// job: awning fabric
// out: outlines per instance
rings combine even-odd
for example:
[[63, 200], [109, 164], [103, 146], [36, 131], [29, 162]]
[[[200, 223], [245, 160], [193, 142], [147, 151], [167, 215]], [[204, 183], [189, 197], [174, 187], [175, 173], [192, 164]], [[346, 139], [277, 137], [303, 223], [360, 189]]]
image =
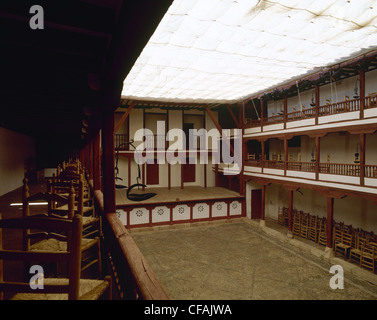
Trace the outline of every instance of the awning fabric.
[[175, 0], [164, 17], [125, 80], [122, 93], [124, 99], [172, 102], [213, 103], [234, 103], [303, 76], [377, 48], [377, 1], [363, 0], [282, 0], [276, 1], [260, 0]]

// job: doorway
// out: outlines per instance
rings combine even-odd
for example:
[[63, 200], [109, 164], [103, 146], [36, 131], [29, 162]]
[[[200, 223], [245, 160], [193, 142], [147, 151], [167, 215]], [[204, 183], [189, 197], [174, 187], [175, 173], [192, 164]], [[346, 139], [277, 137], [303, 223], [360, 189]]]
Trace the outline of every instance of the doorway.
[[261, 217], [261, 207], [262, 195], [262, 191], [261, 189], [257, 189], [255, 190], [251, 190], [251, 219], [260, 219]]

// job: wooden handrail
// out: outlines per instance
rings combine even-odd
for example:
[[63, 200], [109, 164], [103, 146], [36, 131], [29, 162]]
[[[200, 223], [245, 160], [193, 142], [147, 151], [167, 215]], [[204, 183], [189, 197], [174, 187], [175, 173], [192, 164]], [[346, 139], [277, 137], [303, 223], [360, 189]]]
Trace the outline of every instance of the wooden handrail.
[[[145, 258], [129, 233], [115, 213], [108, 213], [103, 218], [104, 226], [105, 249], [109, 263], [114, 275], [117, 288], [121, 299], [130, 299], [134, 300], [138, 299], [149, 300], [168, 300], [169, 298], [154, 273], [149, 264]], [[99, 190], [94, 190], [94, 194], [97, 210], [103, 213], [104, 204], [103, 193]]]
[[[324, 116], [356, 111], [360, 110], [361, 98], [355, 99], [350, 99], [330, 104], [319, 106], [319, 116]], [[314, 118], [316, 115], [316, 107], [290, 112], [286, 114], [287, 122], [300, 120], [305, 119]], [[280, 123], [284, 122], [284, 114], [279, 114], [264, 118], [264, 125]], [[377, 107], [377, 95], [371, 95], [365, 98], [365, 108], [370, 108]], [[247, 123], [245, 127], [256, 127], [262, 125], [260, 120], [246, 118]]]
[[[127, 262], [129, 266], [135, 282], [137, 286], [137, 291], [140, 292], [141, 298], [145, 300], [169, 300], [168, 296], [161, 285], [147, 261], [132, 238], [115, 213], [106, 214], [106, 220], [114, 233], [114, 235], [118, 242], [118, 248], [111, 248], [116, 251], [116, 255], [121, 254]], [[118, 274], [122, 271], [121, 270], [117, 270]]]

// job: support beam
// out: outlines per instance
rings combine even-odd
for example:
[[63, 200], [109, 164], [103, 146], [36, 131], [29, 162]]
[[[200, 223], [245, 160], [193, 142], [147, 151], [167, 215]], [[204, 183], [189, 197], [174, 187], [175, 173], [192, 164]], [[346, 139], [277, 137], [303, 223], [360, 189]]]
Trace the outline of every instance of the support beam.
[[315, 125], [318, 125], [319, 112], [320, 102], [320, 89], [319, 85], [316, 85], [315, 88], [315, 116]]
[[261, 204], [261, 217], [260, 224], [261, 226], [265, 226], [265, 204], [266, 190], [266, 186], [264, 183], [262, 186]]
[[228, 105], [226, 105], [227, 108], [237, 128], [240, 128], [240, 125], [233, 112], [230, 106]]
[[288, 108], [288, 98], [286, 94], [284, 97], [284, 107], [283, 105], [284, 109], [283, 113], [284, 121], [284, 129], [286, 129], [287, 120]]
[[360, 82], [360, 119], [362, 119], [364, 118], [365, 100], [365, 72], [364, 70], [360, 70], [359, 76]]
[[360, 136], [360, 185], [363, 186], [364, 186], [365, 174], [365, 156], [366, 150], [365, 152], [366, 135], [365, 133], [361, 133]]
[[289, 190], [289, 198], [288, 215], [288, 231], [287, 235], [289, 238], [293, 238], [293, 231], [292, 233], [293, 227], [293, 194], [294, 190], [290, 189], [292, 190]]
[[288, 139], [284, 139], [284, 175], [285, 177], [287, 172], [288, 158]]
[[332, 257], [333, 255], [333, 230], [334, 210], [334, 198], [329, 196], [327, 198], [327, 242], [325, 252], [328, 257]]
[[94, 190], [101, 190], [101, 181], [100, 154], [100, 134], [98, 131], [94, 138], [93, 143], [93, 177], [94, 183], [93, 181], [94, 186]]
[[120, 120], [115, 127], [114, 132], [115, 135], [121, 126], [127, 119], [131, 111], [135, 105], [135, 103], [132, 103], [127, 109], [123, 115], [122, 116]]
[[115, 113], [111, 112], [104, 115], [102, 134], [103, 161], [103, 184], [104, 206], [104, 213], [116, 213], [115, 190], [115, 183], [114, 150], [114, 114]]
[[315, 173], [316, 171], [316, 180], [319, 180], [320, 164], [320, 137], [318, 136], [316, 137], [315, 138], [316, 152], [315, 157], [316, 163], [315, 161], [316, 168]]

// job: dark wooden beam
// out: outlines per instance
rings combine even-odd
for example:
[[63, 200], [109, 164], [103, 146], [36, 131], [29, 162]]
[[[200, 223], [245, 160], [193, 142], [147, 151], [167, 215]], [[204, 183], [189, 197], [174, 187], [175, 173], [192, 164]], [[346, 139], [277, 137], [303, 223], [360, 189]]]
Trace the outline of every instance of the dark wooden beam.
[[121, 126], [127, 119], [132, 109], [134, 108], [135, 104], [136, 103], [131, 103], [131, 105], [130, 105], [122, 116], [120, 120], [117, 124], [114, 129], [114, 133], [115, 135]]
[[228, 105], [226, 105], [227, 108], [237, 128], [240, 128], [240, 125], [233, 112], [230, 106]]

